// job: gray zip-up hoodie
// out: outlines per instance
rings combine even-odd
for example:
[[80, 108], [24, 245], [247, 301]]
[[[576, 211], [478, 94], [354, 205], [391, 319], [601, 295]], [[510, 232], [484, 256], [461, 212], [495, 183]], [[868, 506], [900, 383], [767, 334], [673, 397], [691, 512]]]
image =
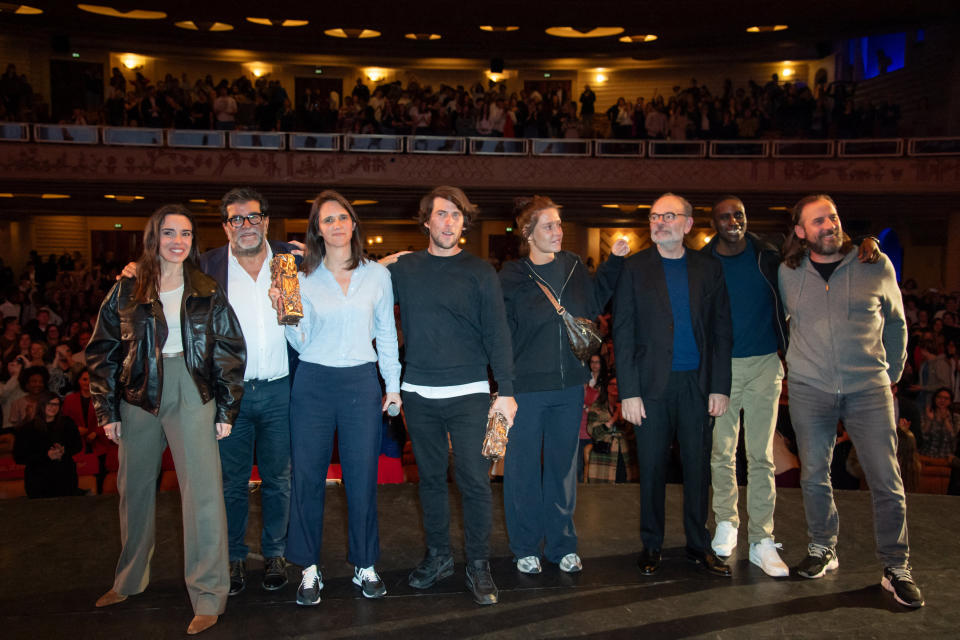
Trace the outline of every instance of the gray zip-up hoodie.
[[844, 256], [827, 283], [806, 257], [795, 270], [781, 264], [779, 270], [779, 285], [789, 323], [790, 340], [786, 357], [789, 381], [801, 382], [828, 393], [847, 394], [887, 385], [900, 379], [906, 360], [907, 332], [902, 300], [892, 265], [884, 254], [876, 264], [859, 263], [856, 250]]

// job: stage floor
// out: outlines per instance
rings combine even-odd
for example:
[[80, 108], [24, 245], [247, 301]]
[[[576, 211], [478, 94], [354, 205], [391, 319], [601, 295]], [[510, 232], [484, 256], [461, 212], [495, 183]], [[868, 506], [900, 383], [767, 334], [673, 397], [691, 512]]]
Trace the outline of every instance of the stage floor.
[[[819, 580], [769, 578], [747, 560], [746, 524], [741, 525], [740, 546], [730, 560], [735, 576], [728, 580], [699, 573], [684, 559], [680, 485], [668, 485], [666, 545], [662, 570], [654, 577], [641, 576], [635, 563], [639, 548], [639, 486], [581, 485], [576, 519], [584, 568], [580, 575], [566, 575], [546, 561], [541, 576], [520, 575], [512, 564], [505, 531], [500, 485], [494, 484], [493, 575], [501, 591], [499, 606], [478, 608], [463, 587], [462, 542], [459, 505], [452, 499], [452, 540], [458, 564], [456, 573], [425, 593], [407, 587], [406, 575], [424, 553], [415, 485], [381, 485], [379, 499], [382, 559], [377, 565], [389, 591], [384, 601], [365, 600], [351, 583], [352, 569], [346, 562], [346, 506], [342, 487], [329, 486], [323, 556], [324, 598], [316, 608], [295, 606], [299, 570], [290, 568], [291, 585], [277, 593], [261, 590], [262, 563], [256, 554], [248, 560], [247, 590], [231, 598], [219, 624], [201, 635], [205, 638], [474, 638], [809, 638], [960, 637], [960, 497], [908, 495], [908, 513], [914, 573], [928, 604], [916, 612], [900, 606], [879, 585], [881, 569], [875, 557], [869, 493], [837, 492], [840, 517], [839, 571]], [[0, 634], [4, 639], [167, 638], [183, 636], [192, 614], [182, 578], [182, 546], [178, 493], [163, 493], [159, 497], [157, 539], [152, 582], [145, 592], [109, 609], [94, 609], [94, 601], [110, 587], [119, 547], [116, 496], [31, 501], [20, 499], [0, 501]], [[799, 489], [780, 490], [776, 512], [777, 537], [788, 565], [802, 558], [807, 541]], [[259, 528], [258, 497], [254, 496], [250, 526]], [[250, 535], [251, 548], [258, 550], [256, 536]]]

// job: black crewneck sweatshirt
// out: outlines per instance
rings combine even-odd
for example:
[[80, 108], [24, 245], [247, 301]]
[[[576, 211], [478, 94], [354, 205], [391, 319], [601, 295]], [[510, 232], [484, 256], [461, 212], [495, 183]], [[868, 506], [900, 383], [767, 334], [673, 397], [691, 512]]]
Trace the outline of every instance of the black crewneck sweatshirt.
[[425, 250], [403, 256], [390, 266], [395, 299], [399, 305], [405, 348], [405, 382], [425, 386], [449, 386], [469, 383], [487, 379], [487, 365], [491, 367], [500, 395], [513, 396], [513, 371], [512, 350], [499, 279], [490, 264], [464, 251], [449, 257], [434, 256]]

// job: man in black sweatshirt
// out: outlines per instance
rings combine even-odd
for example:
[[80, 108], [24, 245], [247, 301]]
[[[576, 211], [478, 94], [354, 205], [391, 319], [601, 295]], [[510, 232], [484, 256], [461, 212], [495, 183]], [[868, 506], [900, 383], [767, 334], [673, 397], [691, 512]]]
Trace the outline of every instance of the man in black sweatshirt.
[[[455, 478], [463, 500], [467, 586], [478, 604], [490, 605], [498, 602], [498, 590], [492, 579], [488, 562], [492, 504], [487, 462], [481, 454], [487, 416], [499, 409], [511, 425], [517, 409], [512, 387], [513, 373], [512, 350], [499, 281], [493, 268], [484, 261], [461, 250], [459, 240], [477, 210], [458, 187], [436, 187], [420, 201], [419, 220], [429, 238], [429, 249], [402, 256], [390, 266], [395, 298], [400, 307], [405, 349], [405, 373], [401, 388], [406, 418], [420, 477], [419, 488], [427, 546], [425, 558], [409, 576], [410, 586], [425, 590], [454, 572], [449, 537], [449, 512], [447, 488], [448, 435], [455, 457]], [[487, 369], [488, 364], [498, 385], [499, 396], [491, 408]]]

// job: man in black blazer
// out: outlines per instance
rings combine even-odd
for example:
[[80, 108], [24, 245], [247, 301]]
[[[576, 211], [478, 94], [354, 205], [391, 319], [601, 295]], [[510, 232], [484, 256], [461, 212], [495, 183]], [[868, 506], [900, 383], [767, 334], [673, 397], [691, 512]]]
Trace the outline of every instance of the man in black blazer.
[[290, 378], [295, 360], [288, 350], [283, 327], [279, 324], [267, 292], [271, 285], [269, 261], [274, 254], [294, 252], [297, 246], [267, 240], [269, 221], [266, 199], [252, 188], [236, 188], [224, 195], [221, 201], [222, 225], [229, 243], [200, 255], [200, 267], [219, 282], [238, 317], [247, 347], [247, 359], [244, 377], [244, 398], [231, 436], [219, 441], [227, 521], [230, 568], [230, 596], [244, 590], [246, 579], [245, 560], [249, 550], [245, 542], [249, 506], [248, 489], [255, 449], [261, 483], [262, 517], [261, 551], [266, 562], [262, 586], [269, 591], [278, 590], [288, 583], [284, 556], [290, 507], [291, 475], [289, 409]]
[[711, 552], [707, 524], [713, 418], [722, 415], [728, 406], [731, 383], [732, 322], [722, 268], [716, 258], [684, 248], [683, 239], [693, 226], [693, 207], [683, 198], [667, 193], [654, 202], [649, 213], [651, 239], [655, 245], [626, 260], [614, 298], [614, 342], [623, 418], [635, 424], [641, 480], [641, 536], [644, 546], [639, 562], [642, 574], [651, 575], [659, 568], [664, 535], [666, 462], [675, 435], [679, 441], [684, 481], [684, 518], [687, 558], [714, 575], [730, 576], [730, 569]]

